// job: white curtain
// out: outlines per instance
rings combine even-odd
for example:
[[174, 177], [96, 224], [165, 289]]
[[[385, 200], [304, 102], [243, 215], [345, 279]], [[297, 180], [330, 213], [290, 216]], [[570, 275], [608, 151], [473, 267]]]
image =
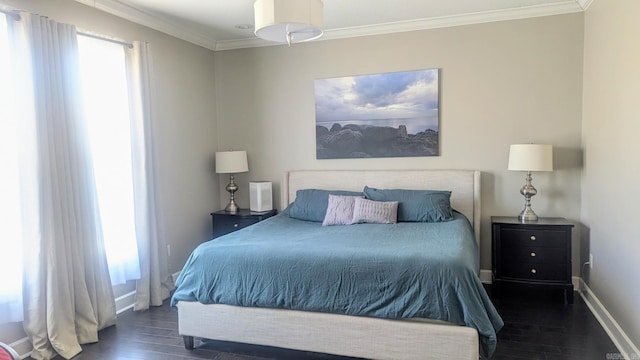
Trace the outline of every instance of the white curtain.
[[[78, 57], [76, 31], [73, 26], [57, 23], [46, 18], [28, 13], [21, 13], [21, 20], [10, 22], [10, 34], [13, 41], [12, 55], [19, 56], [18, 63], [24, 67], [23, 95], [30, 96], [31, 104], [21, 104], [22, 161], [21, 176], [35, 181], [22, 183], [22, 205], [25, 272], [24, 277], [24, 327], [33, 344], [32, 359], [51, 359], [57, 354], [69, 359], [81, 351], [80, 344], [98, 341], [97, 331], [115, 323], [115, 306], [101, 234], [91, 162], [89, 155], [86, 132], [82, 119], [82, 96], [78, 74]], [[32, 79], [25, 77], [30, 71]]]
[[15, 190], [20, 188], [18, 152], [19, 144], [17, 140], [18, 122], [13, 110], [17, 105], [14, 100], [14, 92], [12, 84], [12, 62], [9, 56], [9, 40], [5, 15], [0, 13], [0, 79], [4, 80], [0, 88], [0, 164], [3, 164], [0, 179], [0, 238], [0, 300], [0, 323], [22, 321], [22, 271], [22, 244], [20, 240], [22, 236], [20, 194]]
[[89, 133], [90, 144], [104, 239], [112, 285], [123, 284], [130, 280], [140, 278], [139, 258], [135, 225], [133, 177], [131, 122], [133, 117], [130, 113], [125, 55], [129, 49], [122, 44], [81, 36], [78, 39], [80, 55], [82, 86], [86, 114], [85, 119]]
[[151, 66], [149, 43], [133, 42], [133, 48], [126, 52], [128, 88], [130, 96], [129, 100], [131, 117], [132, 151], [135, 223], [140, 261], [140, 278], [136, 284], [136, 292], [134, 310], [144, 310], [152, 306], [161, 306], [164, 300], [168, 298], [174, 286], [173, 282], [168, 272], [167, 262], [166, 243], [159, 228], [162, 223], [158, 211], [157, 187], [154, 180], [156, 172], [153, 141], [154, 137], [150, 100], [151, 96]]

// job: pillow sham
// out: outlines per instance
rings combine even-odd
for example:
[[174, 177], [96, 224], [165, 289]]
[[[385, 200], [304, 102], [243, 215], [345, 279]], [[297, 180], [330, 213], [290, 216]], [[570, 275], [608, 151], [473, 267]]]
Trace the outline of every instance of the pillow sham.
[[389, 189], [378, 189], [365, 186], [364, 193], [366, 199], [378, 201], [398, 201], [398, 221], [411, 222], [443, 222], [454, 219], [450, 202], [451, 191], [423, 190]]
[[398, 202], [396, 201], [383, 202], [370, 200], [363, 198], [355, 198], [353, 214], [353, 223], [366, 223], [389, 224], [393, 224], [397, 223], [397, 218]]
[[288, 208], [288, 213], [289, 217], [301, 220], [320, 222], [324, 220], [325, 215], [327, 211], [328, 201], [329, 195], [363, 196], [362, 192], [347, 191], [339, 190], [304, 189], [303, 189], [296, 191], [296, 199]]
[[349, 225], [353, 223], [353, 215], [356, 198], [363, 198], [360, 196], [353, 196], [335, 195], [329, 194], [327, 211], [322, 224], [323, 226], [342, 225]]

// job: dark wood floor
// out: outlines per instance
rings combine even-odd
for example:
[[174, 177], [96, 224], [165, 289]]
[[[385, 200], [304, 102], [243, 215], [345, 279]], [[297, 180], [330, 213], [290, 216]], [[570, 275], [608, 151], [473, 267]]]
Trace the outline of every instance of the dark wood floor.
[[[617, 353], [617, 350], [576, 292], [574, 305], [563, 306], [562, 292], [521, 288], [511, 290], [505, 289], [500, 299], [493, 300], [505, 323], [505, 327], [499, 333], [498, 347], [492, 359], [577, 359], [584, 360], [607, 359], [607, 353]], [[177, 313], [166, 304], [145, 312], [127, 312], [119, 316], [116, 326], [101, 331], [99, 343], [84, 346], [84, 351], [73, 359], [137, 360], [192, 359], [242, 360], [278, 359], [315, 360], [323, 359], [338, 360], [347, 359], [342, 357], [257, 346], [211, 341], [202, 342], [195, 350], [184, 350], [182, 338], [177, 334]]]
[[553, 290], [539, 290], [534, 288], [520, 287], [504, 289], [499, 299], [493, 298], [493, 302], [504, 321], [505, 325], [498, 335], [498, 347], [492, 359], [498, 360], [513, 359], [528, 359], [532, 360], [541, 359], [561, 359], [592, 360], [607, 359], [607, 354], [618, 354], [618, 350], [595, 318], [577, 292], [574, 293], [574, 305], [564, 305], [563, 291]]

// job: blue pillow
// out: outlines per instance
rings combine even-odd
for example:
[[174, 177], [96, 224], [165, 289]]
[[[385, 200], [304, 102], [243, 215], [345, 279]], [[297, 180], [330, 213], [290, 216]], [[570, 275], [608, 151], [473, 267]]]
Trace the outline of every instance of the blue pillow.
[[363, 196], [362, 192], [358, 192], [338, 190], [303, 189], [296, 191], [296, 200], [287, 208], [289, 217], [309, 221], [323, 222], [327, 211], [329, 194], [330, 195]]
[[453, 215], [450, 203], [451, 191], [421, 190], [389, 189], [376, 189], [365, 186], [364, 191], [365, 198], [376, 201], [398, 201], [398, 221], [411, 222], [445, 222], [453, 219]]

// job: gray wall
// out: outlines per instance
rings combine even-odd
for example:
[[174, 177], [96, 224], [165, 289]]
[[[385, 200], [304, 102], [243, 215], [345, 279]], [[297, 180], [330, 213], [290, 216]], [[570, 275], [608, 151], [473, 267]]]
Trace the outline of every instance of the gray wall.
[[640, 347], [640, 288], [637, 283], [640, 278], [640, 223], [638, 219], [640, 198], [637, 190], [640, 183], [640, 126], [638, 104], [640, 90], [640, 49], [638, 37], [640, 33], [640, 2], [633, 0], [594, 1], [587, 11], [585, 18], [583, 131], [582, 138], [585, 155], [582, 183], [582, 195], [581, 220], [584, 224], [582, 260], [587, 262], [589, 252], [593, 254], [593, 268], [585, 267], [585, 280], [594, 293], [636, 345]]
[[[297, 169], [476, 169], [482, 170], [482, 209], [481, 268], [491, 269], [489, 217], [493, 215], [518, 215], [525, 201], [518, 191], [524, 183], [525, 173], [506, 171], [509, 144], [525, 142], [551, 143], [555, 146], [556, 172], [534, 174], [534, 183], [540, 193], [533, 199], [533, 207], [540, 216], [561, 216], [577, 222], [580, 216], [580, 168], [583, 14], [566, 15], [376, 36], [260, 48], [216, 52], [215, 70], [218, 117], [218, 143], [220, 149], [248, 151], [250, 172], [236, 177], [241, 190], [237, 193], [240, 206], [248, 207], [248, 180], [274, 180], [275, 203], [279, 205], [279, 185], [283, 171]], [[314, 79], [420, 69], [441, 68], [441, 157], [429, 157], [344, 160], [315, 160], [315, 143]], [[229, 196], [223, 188], [228, 179], [221, 177], [221, 208]], [[574, 274], [579, 272], [576, 260]]]

